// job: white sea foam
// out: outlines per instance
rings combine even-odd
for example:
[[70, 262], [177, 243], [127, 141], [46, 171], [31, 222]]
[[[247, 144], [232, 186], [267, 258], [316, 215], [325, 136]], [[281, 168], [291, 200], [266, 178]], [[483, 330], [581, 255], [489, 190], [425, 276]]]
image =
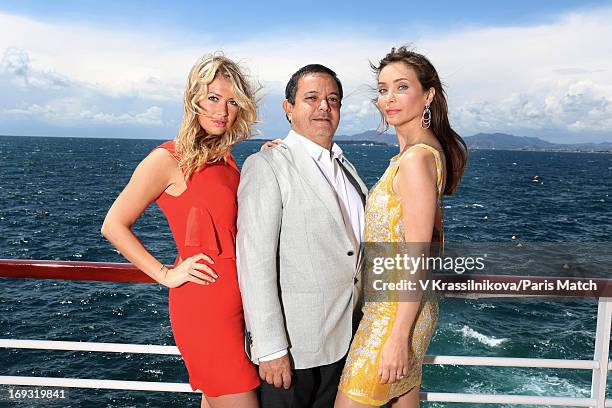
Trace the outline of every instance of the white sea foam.
[[541, 375], [537, 376], [524, 377], [524, 382], [516, 391], [522, 394], [545, 395], [550, 395], [580, 397], [588, 397], [589, 389], [565, 378], [561, 378], [554, 375]]
[[477, 310], [492, 309], [494, 309], [498, 306], [495, 306], [495, 305], [482, 302], [481, 303], [477, 303], [472, 305], [473, 308]]
[[480, 333], [466, 325], [464, 325], [460, 331], [465, 338], [474, 339], [488, 346], [492, 347], [496, 347], [509, 340], [505, 338], [497, 338]]
[[[519, 395], [554, 396], [581, 397], [588, 397], [589, 391], [584, 385], [575, 384], [574, 382], [564, 378], [560, 378], [554, 375], [525, 375], [522, 370], [502, 371], [487, 371], [489, 377], [487, 382], [475, 381], [468, 383], [464, 392], [471, 394], [499, 394], [501, 389], [505, 389], [504, 393], [508, 393]], [[505, 404], [500, 404], [498, 408], [515, 408], [515, 405]], [[504, 387], [499, 387], [499, 382], [503, 379], [505, 383]], [[469, 377], [469, 372], [475, 368], [466, 368], [466, 373]], [[508, 388], [512, 388], [511, 392]]]

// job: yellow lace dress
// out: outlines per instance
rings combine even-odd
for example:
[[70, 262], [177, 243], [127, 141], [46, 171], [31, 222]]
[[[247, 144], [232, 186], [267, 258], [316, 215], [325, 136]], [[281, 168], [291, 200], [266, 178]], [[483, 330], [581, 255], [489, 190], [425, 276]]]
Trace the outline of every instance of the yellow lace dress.
[[[434, 332], [439, 313], [438, 303], [434, 293], [424, 290], [419, 310], [409, 341], [415, 361], [408, 375], [392, 384], [380, 384], [379, 369], [379, 362], [382, 349], [390, 334], [394, 323], [398, 307], [398, 302], [367, 302], [363, 308], [363, 316], [350, 348], [339, 386], [340, 391], [351, 399], [364, 404], [379, 406], [386, 404], [393, 398], [403, 395], [421, 383], [422, 363], [427, 349]], [[443, 243], [442, 210], [443, 168], [439, 150], [425, 144], [416, 144], [402, 154], [393, 157], [386, 171], [369, 193], [365, 217], [365, 242], [403, 242], [403, 224], [400, 197], [392, 188], [393, 180], [398, 170], [401, 157], [408, 151], [417, 147], [427, 149], [434, 155], [437, 169], [438, 215], [432, 241]]]

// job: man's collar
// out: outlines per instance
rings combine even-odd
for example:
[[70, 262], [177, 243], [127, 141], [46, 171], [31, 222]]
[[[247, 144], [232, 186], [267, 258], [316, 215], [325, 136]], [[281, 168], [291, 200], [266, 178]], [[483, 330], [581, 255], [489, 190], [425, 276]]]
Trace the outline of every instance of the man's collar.
[[[289, 131], [288, 135], [285, 139], [284, 142], [290, 145], [297, 142], [301, 143], [308, 153], [314, 160], [318, 161], [324, 153], [329, 154], [325, 148], [321, 146], [307, 138], [299, 134], [292, 129]], [[342, 149], [334, 142], [331, 149], [331, 157], [341, 159], [343, 154]]]

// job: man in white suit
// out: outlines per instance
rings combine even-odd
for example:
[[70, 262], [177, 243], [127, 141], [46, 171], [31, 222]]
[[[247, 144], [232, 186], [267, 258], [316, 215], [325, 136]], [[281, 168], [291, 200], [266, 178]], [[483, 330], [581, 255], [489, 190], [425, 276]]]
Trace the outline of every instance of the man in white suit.
[[252, 361], [258, 365], [262, 382], [260, 397], [262, 407], [332, 407], [344, 362], [351, 340], [359, 302], [358, 261], [364, 221], [364, 208], [367, 189], [333, 138], [340, 119], [340, 110], [343, 93], [341, 83], [333, 71], [321, 65], [313, 64], [299, 69], [288, 81], [283, 107], [292, 129], [281, 144], [250, 156], [243, 165], [238, 195], [238, 272], [247, 329], [247, 343]]

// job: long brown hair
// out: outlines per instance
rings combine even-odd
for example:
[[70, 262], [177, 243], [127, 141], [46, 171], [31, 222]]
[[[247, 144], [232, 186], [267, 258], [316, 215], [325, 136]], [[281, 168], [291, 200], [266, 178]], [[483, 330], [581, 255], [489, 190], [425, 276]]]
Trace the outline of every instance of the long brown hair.
[[[430, 106], [431, 114], [431, 130], [442, 146], [446, 157], [446, 182], [444, 194], [451, 195], [455, 192], [467, 164], [467, 147], [465, 142], [456, 131], [451, 128], [448, 116], [448, 107], [445, 92], [441, 81], [435, 68], [425, 56], [410, 50], [405, 46], [394, 48], [380, 61], [378, 65], [370, 64], [377, 77], [385, 66], [400, 62], [414, 70], [424, 91], [435, 88], [435, 94]], [[384, 130], [388, 129], [389, 125], [381, 111], [382, 121]]]
[[[179, 131], [175, 139], [176, 150], [179, 155], [181, 167], [187, 179], [199, 168], [205, 164], [217, 162], [225, 159], [231, 147], [235, 144], [250, 137], [252, 133], [252, 126], [257, 120], [257, 101], [255, 95], [258, 89], [253, 87], [240, 65], [218, 53], [206, 55], [199, 59], [192, 68], [188, 77], [183, 102], [184, 114]], [[199, 124], [198, 115], [202, 113], [198, 103], [208, 92], [208, 86], [218, 75], [222, 75], [231, 81], [235, 99], [239, 106], [239, 110], [233, 126], [220, 136], [208, 135]]]

